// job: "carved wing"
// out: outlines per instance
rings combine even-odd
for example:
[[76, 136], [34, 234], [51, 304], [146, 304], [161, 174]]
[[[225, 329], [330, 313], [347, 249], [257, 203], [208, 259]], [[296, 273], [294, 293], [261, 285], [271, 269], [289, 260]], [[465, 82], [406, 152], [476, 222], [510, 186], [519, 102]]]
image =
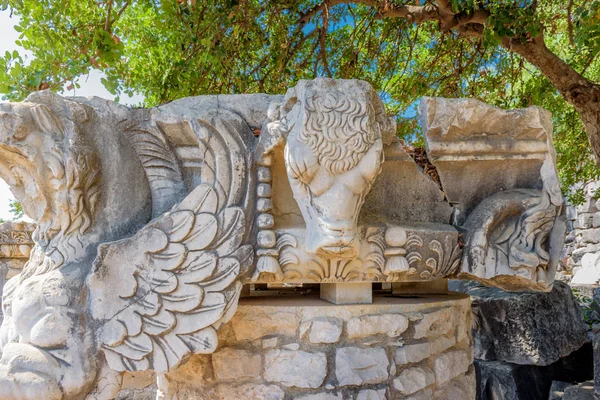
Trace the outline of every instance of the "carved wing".
[[239, 128], [226, 128], [229, 124], [220, 124], [220, 129], [216, 129], [217, 121], [210, 121], [200, 138], [200, 148], [208, 155], [207, 149], [214, 150], [219, 141], [238, 143], [241, 147], [230, 146], [227, 153], [221, 153], [229, 156], [206, 157], [204, 167], [210, 169], [210, 179], [202, 179], [200, 184], [169, 212], [157, 218], [144, 227], [133, 237], [101, 246], [89, 281], [91, 314], [95, 320], [99, 344], [111, 368], [118, 371], [135, 371], [151, 369], [163, 373], [175, 368], [191, 354], [214, 352], [218, 342], [216, 330], [231, 318], [236, 309], [241, 288], [240, 276], [252, 263], [252, 246], [243, 244], [247, 226], [244, 197], [248, 194], [247, 161], [233, 165], [233, 153], [240, 155], [244, 142], [236, 139]]

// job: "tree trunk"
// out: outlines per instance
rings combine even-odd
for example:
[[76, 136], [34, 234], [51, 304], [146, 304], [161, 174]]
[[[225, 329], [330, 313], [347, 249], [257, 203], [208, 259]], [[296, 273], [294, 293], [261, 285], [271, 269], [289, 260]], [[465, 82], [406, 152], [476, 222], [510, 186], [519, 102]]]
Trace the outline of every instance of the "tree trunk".
[[558, 90], [568, 103], [572, 104], [580, 115], [586, 131], [591, 148], [595, 156], [596, 165], [600, 166], [600, 85], [596, 84], [585, 78], [547, 48], [541, 37], [526, 43], [522, 43], [505, 39], [502, 44], [506, 48], [520, 55], [542, 72]]

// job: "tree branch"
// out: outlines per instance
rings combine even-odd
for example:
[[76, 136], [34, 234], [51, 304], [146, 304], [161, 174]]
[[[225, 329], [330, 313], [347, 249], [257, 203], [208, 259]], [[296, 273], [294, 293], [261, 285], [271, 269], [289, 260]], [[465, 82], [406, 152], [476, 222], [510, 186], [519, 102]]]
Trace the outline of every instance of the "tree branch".
[[574, 32], [572, 20], [572, 9], [574, 1], [570, 0], [568, 5], [567, 8], [567, 14], [568, 34], [569, 42], [571, 46], [574, 46]]
[[332, 76], [328, 63], [327, 58], [325, 38], [327, 33], [328, 26], [329, 20], [329, 9], [327, 5], [324, 10], [323, 17], [323, 25], [320, 31], [319, 41], [320, 45], [320, 53], [323, 63], [324, 69], [327, 75], [331, 78]]
[[307, 23], [311, 18], [326, 8], [330, 8], [337, 5], [342, 4], [362, 4], [370, 6], [377, 6], [377, 0], [327, 0], [317, 5], [302, 13], [299, 20], [301, 24]]
[[104, 30], [108, 32], [110, 32], [111, 22], [111, 16], [112, 4], [112, 0], [109, 0], [107, 6], [107, 14], [105, 22]]

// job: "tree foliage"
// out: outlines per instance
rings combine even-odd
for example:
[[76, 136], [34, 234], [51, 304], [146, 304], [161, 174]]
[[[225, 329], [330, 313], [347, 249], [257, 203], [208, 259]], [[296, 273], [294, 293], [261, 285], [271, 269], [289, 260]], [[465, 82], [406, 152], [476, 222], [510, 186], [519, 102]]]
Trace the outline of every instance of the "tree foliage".
[[[415, 114], [416, 102], [422, 96], [473, 97], [504, 108], [539, 105], [553, 112], [554, 138], [564, 189], [573, 188], [574, 183], [600, 179], [600, 171], [595, 163], [578, 106], [545, 65], [531, 65], [538, 59], [527, 56], [532, 44], [543, 34], [544, 46], [584, 80], [597, 84], [600, 77], [600, 0], [457, 0], [409, 2], [382, 0], [283, 0], [150, 1], [146, 0], [71, 1], [67, 0], [0, 0], [0, 5], [21, 19], [16, 28], [21, 34], [18, 44], [32, 55], [27, 59], [20, 52], [6, 53], [0, 60], [0, 91], [8, 100], [20, 100], [35, 90], [49, 88], [59, 92], [79, 85], [77, 81], [94, 68], [104, 72], [103, 84], [116, 97], [138, 93], [145, 97], [145, 106], [154, 106], [182, 97], [202, 94], [256, 92], [281, 93], [297, 80], [324, 76], [366, 79], [381, 93], [391, 114], [397, 115], [399, 136], [418, 143], [421, 139]], [[572, 189], [571, 196], [575, 201], [581, 193]]]

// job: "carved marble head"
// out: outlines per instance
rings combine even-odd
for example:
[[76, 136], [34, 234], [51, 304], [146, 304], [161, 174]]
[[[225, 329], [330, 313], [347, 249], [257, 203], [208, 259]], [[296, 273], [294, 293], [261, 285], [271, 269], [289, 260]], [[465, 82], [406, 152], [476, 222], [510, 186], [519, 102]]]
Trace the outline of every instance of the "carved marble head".
[[382, 135], [395, 126], [385, 114], [383, 105], [377, 94], [366, 81], [319, 79], [312, 81], [301, 81], [286, 94], [279, 112], [279, 120], [272, 123], [287, 136], [285, 155], [286, 170], [295, 199], [298, 203], [307, 227], [306, 251], [324, 256], [343, 258], [353, 258], [358, 254], [359, 242], [357, 231], [357, 219], [366, 195], [380, 171], [383, 160], [383, 146]]
[[[82, 102], [68, 100], [49, 91], [35, 92], [22, 103], [0, 103], [0, 177], [6, 180], [17, 199], [22, 205], [27, 215], [36, 220], [37, 228], [33, 239], [52, 261], [53, 267], [59, 267], [68, 261], [80, 261], [89, 255], [88, 247], [97, 245], [109, 226], [115, 232], [123, 229], [119, 226], [127, 211], [118, 206], [125, 203], [140, 204], [133, 213], [137, 215], [139, 208], [146, 208], [144, 198], [149, 191], [144, 188], [138, 190], [121, 183], [122, 178], [115, 173], [123, 159], [134, 159], [127, 152], [132, 153], [119, 137], [120, 133], [99, 118], [92, 109]], [[141, 165], [119, 172], [143, 177], [144, 173]], [[93, 235], [89, 240], [83, 240], [82, 235]]]

